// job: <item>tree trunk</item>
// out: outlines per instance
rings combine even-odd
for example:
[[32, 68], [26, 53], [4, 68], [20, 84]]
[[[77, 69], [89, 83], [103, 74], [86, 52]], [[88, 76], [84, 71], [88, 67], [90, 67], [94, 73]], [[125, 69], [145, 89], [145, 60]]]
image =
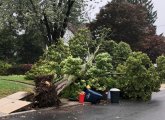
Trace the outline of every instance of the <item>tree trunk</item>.
[[[49, 107], [54, 105], [57, 106], [59, 105], [59, 100], [58, 96], [64, 89], [72, 84], [78, 77], [79, 76], [73, 75], [69, 75], [65, 74], [63, 77], [63, 79], [58, 82], [54, 84], [53, 84], [52, 80], [52, 76], [48, 77], [49, 76], [43, 77], [38, 79], [38, 83], [36, 80], [36, 92], [35, 101], [37, 101], [38, 106], [41, 107]], [[87, 62], [81, 66], [80, 75], [84, 75], [87, 69], [87, 66], [91, 66], [96, 55], [100, 47], [100, 45], [98, 45], [94, 53], [89, 55]]]
[[[60, 81], [56, 83], [55, 84], [56, 89], [57, 93], [58, 96], [62, 90], [63, 91], [66, 87], [67, 87], [73, 83], [77, 78], [77, 76], [73, 75], [64, 75], [63, 79]], [[99, 50], [101, 44], [99, 44], [96, 49], [94, 53], [92, 55], [91, 53], [86, 63], [81, 66], [81, 68], [80, 75], [86, 74], [85, 73], [87, 68], [85, 67], [88, 65], [90, 65], [91, 66], [96, 55]]]
[[65, 78], [57, 83], [55, 85], [57, 93], [58, 96], [62, 90], [63, 91], [66, 87], [67, 87], [71, 85], [77, 78], [77, 77], [73, 75], [69, 75], [68, 78]]

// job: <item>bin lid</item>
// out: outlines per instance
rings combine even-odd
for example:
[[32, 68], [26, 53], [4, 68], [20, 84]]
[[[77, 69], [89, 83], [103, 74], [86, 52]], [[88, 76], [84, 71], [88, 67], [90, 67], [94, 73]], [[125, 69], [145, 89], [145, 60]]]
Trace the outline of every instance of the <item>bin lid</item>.
[[120, 90], [116, 88], [112, 88], [112, 89], [109, 90], [111, 91], [120, 91]]
[[92, 88], [88, 85], [85, 87], [88, 89]]

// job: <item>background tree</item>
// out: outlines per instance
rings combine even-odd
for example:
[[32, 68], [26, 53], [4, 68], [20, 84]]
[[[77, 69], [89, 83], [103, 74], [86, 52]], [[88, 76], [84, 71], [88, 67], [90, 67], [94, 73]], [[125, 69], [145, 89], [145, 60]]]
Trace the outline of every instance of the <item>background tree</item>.
[[155, 11], [153, 10], [154, 6], [152, 2], [152, 0], [126, 0], [130, 3], [135, 4], [140, 4], [146, 7], [146, 8], [148, 12], [148, 19], [151, 24], [155, 23], [155, 22], [157, 18], [157, 11]]
[[161, 35], [152, 35], [150, 36], [149, 36], [144, 39], [142, 40], [144, 41], [140, 41], [140, 43], [138, 45], [139, 50], [141, 50], [143, 52], [148, 54], [148, 55], [154, 63], [156, 62], [156, 58], [160, 56], [165, 54], [165, 46], [164, 48], [165, 44], [165, 37]]
[[15, 57], [15, 62], [18, 63], [30, 63], [30, 64], [35, 62], [39, 60], [39, 57], [43, 55], [44, 49], [45, 44], [42, 42], [40, 41], [44, 41], [43, 39], [45, 38], [41, 37], [39, 36], [42, 36], [38, 33], [39, 32], [34, 30], [30, 30], [28, 31], [24, 34], [20, 35], [18, 35], [16, 40], [17, 42], [16, 46], [17, 50]]
[[106, 6], [101, 9], [99, 14], [97, 15], [96, 20], [89, 24], [89, 26], [95, 37], [97, 34], [97, 30], [103, 28], [103, 27], [110, 28], [111, 28], [112, 32], [106, 37], [113, 39], [118, 42], [121, 41], [123, 41], [129, 43], [134, 50], [138, 41], [142, 39], [144, 35], [145, 36], [150, 34], [154, 34], [155, 32], [154, 26], [150, 25], [150, 24], [147, 19], [148, 17], [148, 15], [146, 9], [141, 5], [136, 5], [126, 2], [121, 2], [123, 3], [111, 1], [113, 2], [107, 4]]
[[[16, 37], [17, 35], [10, 29], [6, 28], [2, 30], [0, 30], [0, 59], [3, 60], [11, 60], [14, 56], [15, 51], [16, 53], [16, 43], [17, 45]], [[7, 34], [10, 33], [12, 34]]]
[[[58, 41], [58, 38], [63, 37], [66, 28], [70, 18], [71, 18], [71, 14], [74, 15], [74, 20], [78, 21], [77, 18], [80, 14], [74, 14], [72, 9], [74, 9], [74, 12], [76, 12], [80, 13], [81, 8], [79, 8], [78, 3], [80, 4], [82, 3], [80, 0], [77, 2], [74, 0], [50, 1], [42, 0], [44, 1], [36, 0], [37, 1], [31, 0], [27, 0], [29, 1], [23, 0], [17, 0], [13, 1], [7, 1], [1, 2], [1, 10], [0, 10], [3, 14], [1, 16], [1, 20], [7, 22], [9, 22], [16, 29], [14, 30], [20, 31], [24, 30], [26, 33], [26, 30], [31, 28], [32, 29], [35, 27], [37, 27], [45, 38], [46, 36], [47, 38], [45, 41], [48, 46]], [[73, 21], [73, 16], [72, 19]]]
[[[146, 52], [149, 55], [153, 62], [155, 62], [157, 56], [164, 53], [163, 48], [159, 49], [159, 50], [159, 54], [157, 51], [158, 49], [155, 49], [152, 44], [160, 42], [162, 38], [158, 36], [156, 38], [156, 27], [152, 24], [155, 22], [156, 18], [156, 11], [153, 11], [153, 6], [152, 1], [144, 0], [113, 0], [110, 2], [102, 8], [94, 21], [89, 24], [89, 27], [92, 32], [95, 38], [99, 35], [98, 30], [104, 28], [104, 27], [109, 28], [111, 28], [111, 32], [108, 34], [107, 39], [112, 39], [116, 41], [117, 42], [123, 41], [129, 44], [133, 50]], [[148, 44], [148, 49], [145, 48], [144, 44]]]
[[[18, 61], [24, 62], [32, 62], [36, 61], [39, 55], [41, 55], [46, 46], [50, 46], [51, 44], [55, 44], [59, 41], [57, 40], [64, 35], [68, 22], [74, 23], [74, 25], [79, 25], [82, 21], [81, 17], [84, 4], [85, 4], [83, 0], [63, 0], [57, 1], [49, 0], [51, 1], [41, 0], [43, 1], [37, 0], [15, 0], [13, 1], [8, 0], [4, 1], [1, 1], [0, 6], [0, 13], [1, 11], [0, 20], [1, 24], [0, 25], [0, 30], [2, 35], [7, 37], [11, 36], [11, 38], [13, 42], [11, 43], [17, 43], [19, 44], [15, 44], [14, 49], [13, 49], [17, 56], [15, 57], [20, 57]], [[24, 55], [23, 57], [27, 56], [32, 60], [26, 61], [28, 59], [26, 58], [22, 58], [21, 59], [22, 55]], [[8, 29], [8, 32], [5, 34], [3, 34], [4, 29]], [[10, 51], [5, 48], [2, 49], [5, 51]], [[4, 36], [3, 39], [4, 43], [5, 41]], [[32, 59], [35, 55], [36, 57]], [[10, 56], [13, 56], [13, 52], [12, 55]]]

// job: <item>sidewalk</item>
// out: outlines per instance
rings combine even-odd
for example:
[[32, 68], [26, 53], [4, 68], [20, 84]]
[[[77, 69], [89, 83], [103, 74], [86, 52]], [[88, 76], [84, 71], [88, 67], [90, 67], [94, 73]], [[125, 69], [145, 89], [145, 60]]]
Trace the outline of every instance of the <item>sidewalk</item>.
[[160, 90], [165, 90], [165, 84], [161, 84], [161, 86]]
[[31, 94], [23, 91], [19, 91], [21, 92], [18, 92], [8, 96], [1, 99], [0, 100], [0, 116], [9, 114], [13, 112], [17, 111], [26, 107], [28, 107], [33, 103], [26, 101], [21, 100], [24, 98], [25, 98]]

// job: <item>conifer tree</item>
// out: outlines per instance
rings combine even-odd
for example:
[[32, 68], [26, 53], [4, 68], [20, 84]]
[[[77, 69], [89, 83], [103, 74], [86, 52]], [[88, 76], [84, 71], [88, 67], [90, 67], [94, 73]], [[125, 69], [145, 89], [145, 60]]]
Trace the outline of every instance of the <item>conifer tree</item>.
[[130, 3], [135, 4], [141, 4], [146, 7], [146, 8], [148, 11], [148, 19], [151, 24], [152, 24], [156, 21], [157, 17], [157, 11], [155, 11], [153, 10], [154, 6], [152, 2], [152, 0], [126, 0]]

